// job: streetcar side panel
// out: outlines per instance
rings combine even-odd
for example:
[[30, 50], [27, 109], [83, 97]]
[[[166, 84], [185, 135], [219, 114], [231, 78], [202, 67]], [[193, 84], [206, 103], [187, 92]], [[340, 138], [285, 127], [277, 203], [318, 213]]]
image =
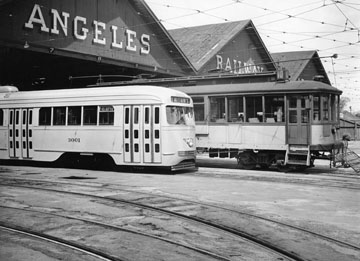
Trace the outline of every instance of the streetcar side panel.
[[[206, 125], [196, 126], [197, 142], [197, 147], [210, 148], [226, 148], [249, 149], [261, 149], [282, 150], [286, 148], [285, 143], [285, 126], [273, 125], [268, 126], [264, 125], [229, 124], [220, 126], [212, 125], [204, 126]], [[206, 128], [206, 132], [202, 131]]]

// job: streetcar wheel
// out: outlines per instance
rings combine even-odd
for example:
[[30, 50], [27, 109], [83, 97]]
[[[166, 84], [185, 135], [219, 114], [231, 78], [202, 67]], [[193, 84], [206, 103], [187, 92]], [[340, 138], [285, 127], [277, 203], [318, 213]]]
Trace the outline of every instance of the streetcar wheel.
[[238, 163], [238, 167], [242, 169], [250, 170], [255, 169], [257, 165], [256, 156], [253, 152], [246, 152], [246, 151], [238, 154], [237, 159]]

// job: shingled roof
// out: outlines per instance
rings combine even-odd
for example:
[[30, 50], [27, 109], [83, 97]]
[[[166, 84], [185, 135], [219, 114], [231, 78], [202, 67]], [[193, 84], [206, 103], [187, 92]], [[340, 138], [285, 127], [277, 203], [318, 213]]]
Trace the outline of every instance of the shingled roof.
[[282, 67], [286, 68], [289, 72], [290, 80], [294, 81], [303, 79], [306, 80], [312, 80], [314, 76], [321, 75], [324, 77], [324, 82], [330, 85], [330, 81], [320, 59], [320, 58], [316, 50], [312, 50], [308, 51], [296, 51], [288, 52], [270, 53], [275, 63]]
[[227, 23], [213, 24], [184, 28], [169, 30], [170, 34], [198, 72], [211, 58], [212, 58], [227, 44], [237, 35], [244, 30], [248, 33], [257, 49], [260, 54], [266, 62], [266, 66], [269, 67], [269, 71], [275, 71], [275, 68], [272, 62], [271, 57], [262, 41], [251, 20], [242, 20], [244, 21], [229, 22]]

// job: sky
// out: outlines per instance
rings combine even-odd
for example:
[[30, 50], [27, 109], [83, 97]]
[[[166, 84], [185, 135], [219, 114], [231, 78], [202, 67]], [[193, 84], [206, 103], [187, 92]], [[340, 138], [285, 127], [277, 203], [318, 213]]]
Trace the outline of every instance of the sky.
[[[145, 0], [160, 21], [166, 29], [174, 29], [202, 25], [238, 21], [251, 19], [266, 47], [270, 53], [307, 50], [316, 50], [321, 58], [322, 63], [333, 86], [343, 91], [343, 97], [348, 97], [350, 100], [345, 109], [354, 113], [360, 111], [360, 0], [354, 0], [258, 0]], [[337, 58], [330, 57], [337, 53]]]

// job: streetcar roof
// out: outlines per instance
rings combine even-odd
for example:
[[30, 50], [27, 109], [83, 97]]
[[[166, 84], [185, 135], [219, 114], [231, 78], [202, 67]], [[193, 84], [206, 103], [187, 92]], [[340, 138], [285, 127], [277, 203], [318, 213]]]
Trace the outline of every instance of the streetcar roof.
[[187, 86], [173, 87], [171, 89], [180, 90], [190, 95], [219, 94], [229, 94], [233, 93], [252, 94], [291, 93], [318, 93], [322, 92], [329, 93], [341, 94], [342, 91], [334, 87], [324, 83], [315, 81], [290, 81], [288, 82], [271, 82], [249, 83], [242, 83], [210, 85]]
[[48, 100], [65, 101], [69, 100], [80, 99], [84, 101], [93, 99], [98, 100], [104, 99], [107, 100], [111, 99], [112, 100], [121, 98], [123, 100], [129, 99], [130, 100], [143, 100], [161, 103], [171, 102], [171, 96], [189, 97], [181, 91], [163, 87], [153, 86], [136, 85], [134, 86], [124, 86], [102, 87], [92, 88], [70, 89], [61, 89], [51, 90], [8, 92], [0, 93], [0, 100], [9, 102], [13, 101], [25, 103], [35, 103], [41, 101]]

